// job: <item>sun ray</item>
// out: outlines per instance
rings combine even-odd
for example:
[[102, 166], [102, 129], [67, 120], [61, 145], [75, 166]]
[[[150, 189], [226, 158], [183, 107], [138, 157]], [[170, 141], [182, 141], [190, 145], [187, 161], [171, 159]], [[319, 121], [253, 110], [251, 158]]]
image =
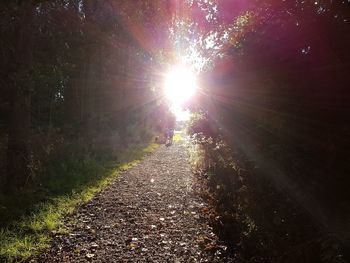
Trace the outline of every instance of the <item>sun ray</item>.
[[196, 79], [193, 73], [187, 68], [183, 66], [175, 66], [166, 76], [164, 86], [164, 92], [167, 99], [173, 104], [177, 106], [181, 106], [184, 103], [191, 99], [197, 90], [197, 86]]

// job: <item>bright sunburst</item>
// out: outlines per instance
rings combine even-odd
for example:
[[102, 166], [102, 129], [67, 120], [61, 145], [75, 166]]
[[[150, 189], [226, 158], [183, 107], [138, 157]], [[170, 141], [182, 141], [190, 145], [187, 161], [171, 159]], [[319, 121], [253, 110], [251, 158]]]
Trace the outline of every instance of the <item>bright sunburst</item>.
[[165, 79], [164, 88], [165, 95], [172, 105], [177, 107], [188, 101], [195, 93], [197, 89], [196, 79], [192, 71], [184, 66], [175, 66], [172, 70], [168, 72]]

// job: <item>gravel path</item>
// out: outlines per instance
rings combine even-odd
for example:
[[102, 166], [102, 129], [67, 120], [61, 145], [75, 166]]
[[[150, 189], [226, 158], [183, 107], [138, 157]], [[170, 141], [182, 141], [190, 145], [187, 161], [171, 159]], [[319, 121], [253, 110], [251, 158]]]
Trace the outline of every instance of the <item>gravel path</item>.
[[221, 245], [207, 222], [204, 214], [206, 204], [192, 192], [192, 177], [185, 146], [180, 143], [176, 143], [170, 147], [161, 146], [156, 152], [146, 157], [138, 165], [124, 173], [112, 184], [88, 203], [81, 207], [67, 220], [70, 231], [69, 235], [55, 235], [52, 248], [38, 257], [30, 260], [30, 262], [232, 262], [224, 256], [225, 246]]

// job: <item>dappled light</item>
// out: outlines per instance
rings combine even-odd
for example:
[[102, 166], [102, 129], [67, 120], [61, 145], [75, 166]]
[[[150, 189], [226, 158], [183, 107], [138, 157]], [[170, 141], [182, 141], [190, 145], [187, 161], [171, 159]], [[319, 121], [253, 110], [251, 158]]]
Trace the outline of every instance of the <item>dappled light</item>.
[[70, 0], [8, 1], [0, 3], [0, 262], [190, 262], [302, 262], [341, 263], [350, 262], [350, 178], [350, 92], [350, 1], [266, 0]]

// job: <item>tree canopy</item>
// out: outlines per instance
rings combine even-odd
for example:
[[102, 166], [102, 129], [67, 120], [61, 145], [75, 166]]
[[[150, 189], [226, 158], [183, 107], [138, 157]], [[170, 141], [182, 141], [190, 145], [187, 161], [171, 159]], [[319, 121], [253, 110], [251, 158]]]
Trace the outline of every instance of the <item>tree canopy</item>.
[[234, 149], [240, 149], [246, 158], [254, 162], [277, 188], [281, 188], [326, 229], [345, 242], [349, 242], [349, 175], [350, 96], [348, 84], [350, 80], [350, 1], [308, 0], [285, 1], [281, 0], [137, 0], [131, 1], [101, 0], [41, 0], [19, 1], [0, 1], [0, 150], [2, 191], [13, 193], [34, 185], [40, 185], [40, 176], [44, 177], [49, 163], [63, 152], [72, 155], [90, 154], [98, 156], [132, 144], [148, 141], [176, 122], [161, 91], [165, 72], [173, 65], [183, 63], [197, 73], [199, 88], [197, 95], [186, 106], [194, 112], [201, 112], [202, 119], [197, 116], [191, 131], [219, 143], [223, 140]]

